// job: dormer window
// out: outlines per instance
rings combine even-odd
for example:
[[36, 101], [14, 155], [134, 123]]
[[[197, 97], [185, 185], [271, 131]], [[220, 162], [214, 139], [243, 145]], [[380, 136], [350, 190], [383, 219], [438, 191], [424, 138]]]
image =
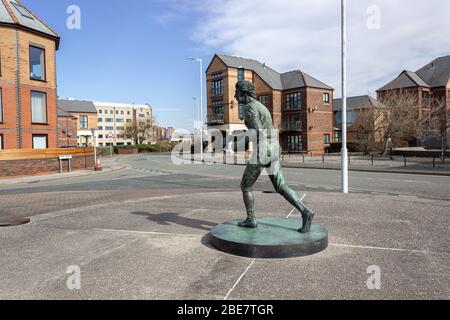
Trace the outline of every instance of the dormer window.
[[22, 6], [16, 3], [12, 2], [10, 3], [14, 5], [14, 6], [19, 12], [21, 15], [27, 18], [35, 20], [34, 19], [34, 18], [28, 10]]

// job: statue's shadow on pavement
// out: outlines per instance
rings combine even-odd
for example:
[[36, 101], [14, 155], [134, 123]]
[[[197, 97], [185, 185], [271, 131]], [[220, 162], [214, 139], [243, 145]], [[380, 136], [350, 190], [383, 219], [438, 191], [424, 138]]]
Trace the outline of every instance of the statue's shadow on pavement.
[[160, 225], [169, 226], [175, 224], [186, 227], [193, 228], [209, 232], [209, 231], [218, 224], [212, 222], [193, 218], [182, 217], [179, 213], [159, 213], [155, 214], [147, 212], [131, 212], [131, 214], [146, 217], [147, 220], [154, 222]]
[[148, 220], [157, 223], [158, 225], [169, 226], [175, 224], [186, 227], [198, 229], [204, 231], [208, 232], [202, 237], [201, 242], [203, 245], [211, 249], [215, 249], [211, 244], [211, 237], [210, 230], [218, 224], [212, 222], [203, 220], [184, 217], [177, 213], [159, 213], [155, 214], [147, 212], [131, 212], [131, 214], [139, 216], [144, 216]]

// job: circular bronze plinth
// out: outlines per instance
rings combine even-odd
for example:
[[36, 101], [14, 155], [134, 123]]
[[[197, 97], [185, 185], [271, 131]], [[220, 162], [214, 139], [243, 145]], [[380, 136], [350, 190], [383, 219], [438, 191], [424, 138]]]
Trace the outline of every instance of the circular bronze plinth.
[[257, 258], [284, 258], [306, 256], [314, 254], [324, 250], [328, 247], [328, 233], [326, 229], [317, 224], [313, 224], [309, 233], [305, 234], [299, 233], [298, 230], [301, 226], [301, 220], [293, 219], [272, 218], [270, 217], [258, 219], [258, 228], [250, 229], [238, 227], [236, 223], [242, 220], [231, 221], [217, 226], [211, 231], [211, 244], [217, 249], [223, 252], [246, 257]]
[[3, 220], [5, 221], [0, 220], [0, 227], [10, 227], [22, 225], [29, 223], [30, 223], [30, 219], [26, 218], [21, 218], [17, 219], [13, 219]]

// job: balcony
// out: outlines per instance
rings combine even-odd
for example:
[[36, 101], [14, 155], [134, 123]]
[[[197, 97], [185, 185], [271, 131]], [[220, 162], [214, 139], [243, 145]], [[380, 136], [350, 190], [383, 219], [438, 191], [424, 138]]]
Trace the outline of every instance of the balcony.
[[208, 115], [207, 118], [207, 125], [220, 125], [224, 124], [224, 115], [222, 114], [219, 114], [215, 115]]
[[212, 97], [220, 97], [224, 95], [224, 91], [222, 87], [222, 89], [219, 89], [215, 88], [217, 89], [212, 89], [210, 90], [211, 96]]
[[281, 126], [283, 131], [302, 131], [302, 125], [301, 121], [290, 121], [292, 122], [283, 121]]

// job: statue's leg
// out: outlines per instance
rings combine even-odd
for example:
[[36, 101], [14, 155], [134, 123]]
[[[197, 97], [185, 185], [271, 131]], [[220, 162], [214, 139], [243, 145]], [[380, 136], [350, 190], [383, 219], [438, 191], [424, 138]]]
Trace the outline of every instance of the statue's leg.
[[303, 233], [307, 233], [310, 231], [311, 225], [314, 215], [314, 213], [304, 205], [297, 195], [295, 191], [290, 188], [287, 184], [284, 178], [279, 162], [278, 161], [274, 164], [273, 171], [273, 175], [270, 175], [270, 178], [274, 187], [277, 192], [281, 195], [301, 213], [303, 221], [303, 225], [299, 232]]
[[241, 187], [243, 194], [244, 201], [247, 213], [247, 219], [242, 222], [239, 222], [238, 225], [240, 227], [251, 228], [256, 228], [257, 226], [256, 220], [254, 212], [254, 196], [252, 190], [254, 185], [262, 172], [263, 168], [257, 165], [252, 165], [250, 164], [246, 167], [241, 184]]

